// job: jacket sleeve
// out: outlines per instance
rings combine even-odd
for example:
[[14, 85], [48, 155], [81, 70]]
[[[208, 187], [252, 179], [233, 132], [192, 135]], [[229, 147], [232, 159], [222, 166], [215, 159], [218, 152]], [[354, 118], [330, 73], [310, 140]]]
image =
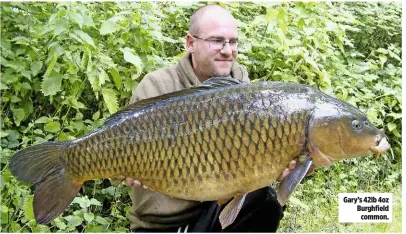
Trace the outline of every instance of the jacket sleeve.
[[141, 81], [133, 92], [129, 104], [131, 104], [137, 101], [157, 96], [164, 94], [163, 93], [162, 89], [156, 80], [155, 77], [150, 74], [147, 74]]

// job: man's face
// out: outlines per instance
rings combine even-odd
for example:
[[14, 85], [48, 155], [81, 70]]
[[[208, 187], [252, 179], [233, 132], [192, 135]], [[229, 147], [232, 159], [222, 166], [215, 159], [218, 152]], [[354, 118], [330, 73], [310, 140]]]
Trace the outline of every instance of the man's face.
[[[222, 49], [216, 49], [210, 48], [210, 42], [201, 39], [193, 38], [194, 42], [193, 44], [194, 48], [192, 55], [193, 65], [194, 71], [201, 81], [203, 81], [211, 77], [220, 76], [230, 76], [232, 66], [239, 51], [233, 51], [227, 42]], [[216, 17], [216, 19], [213, 17], [205, 17], [201, 20], [198, 35], [193, 35], [201, 38], [213, 40], [218, 39], [222, 39], [226, 41], [234, 41], [238, 39], [238, 31], [235, 19], [228, 17]]]

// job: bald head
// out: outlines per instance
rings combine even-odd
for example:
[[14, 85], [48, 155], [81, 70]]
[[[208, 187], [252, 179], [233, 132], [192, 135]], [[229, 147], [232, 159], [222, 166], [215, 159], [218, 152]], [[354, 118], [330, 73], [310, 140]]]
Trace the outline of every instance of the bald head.
[[202, 22], [206, 22], [210, 20], [213, 20], [214, 18], [219, 21], [226, 21], [231, 22], [236, 24], [236, 21], [229, 11], [222, 7], [218, 5], [207, 5], [200, 8], [192, 15], [190, 23], [189, 33], [193, 35], [198, 35], [200, 32], [200, 27]]

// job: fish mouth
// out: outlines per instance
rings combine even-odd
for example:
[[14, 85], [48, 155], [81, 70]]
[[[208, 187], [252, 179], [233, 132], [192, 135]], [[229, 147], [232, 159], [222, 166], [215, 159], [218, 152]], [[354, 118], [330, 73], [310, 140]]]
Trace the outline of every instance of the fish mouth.
[[376, 145], [372, 147], [370, 147], [370, 150], [378, 156], [382, 155], [382, 154], [388, 150], [391, 146], [389, 143], [386, 135], [377, 135], [376, 138]]

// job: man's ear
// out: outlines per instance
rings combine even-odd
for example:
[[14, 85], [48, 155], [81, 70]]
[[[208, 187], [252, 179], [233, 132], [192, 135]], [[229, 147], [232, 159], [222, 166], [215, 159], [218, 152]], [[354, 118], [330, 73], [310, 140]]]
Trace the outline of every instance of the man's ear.
[[194, 51], [194, 39], [192, 35], [188, 33], [186, 36], [186, 47], [188, 51], [188, 52], [193, 53]]

